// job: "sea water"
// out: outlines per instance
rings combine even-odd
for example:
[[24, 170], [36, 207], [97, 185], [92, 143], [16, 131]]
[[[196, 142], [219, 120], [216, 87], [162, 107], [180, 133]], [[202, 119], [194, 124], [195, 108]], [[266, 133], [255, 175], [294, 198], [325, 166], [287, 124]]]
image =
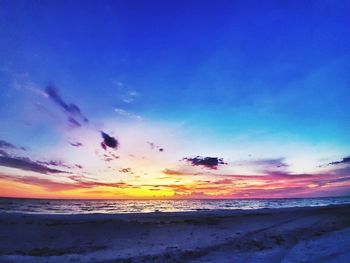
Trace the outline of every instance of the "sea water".
[[50, 214], [74, 214], [97, 213], [136, 213], [159, 212], [174, 212], [189, 211], [212, 210], [237, 209], [250, 209], [299, 207], [318, 206], [324, 206], [350, 203], [350, 197], [324, 197], [322, 198], [306, 198], [284, 199], [246, 199], [204, 200], [67, 200], [45, 199], [29, 199], [7, 198], [0, 198], [0, 213], [27, 213]]

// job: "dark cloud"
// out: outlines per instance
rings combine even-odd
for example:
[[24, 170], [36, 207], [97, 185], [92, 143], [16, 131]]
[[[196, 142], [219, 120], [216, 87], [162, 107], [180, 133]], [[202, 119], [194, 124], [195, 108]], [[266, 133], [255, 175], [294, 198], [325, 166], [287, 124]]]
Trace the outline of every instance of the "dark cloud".
[[345, 156], [342, 160], [329, 163], [328, 165], [334, 165], [343, 164], [347, 164], [349, 163], [350, 165], [350, 156], [346, 157]]
[[193, 166], [202, 166], [209, 169], [217, 169], [219, 165], [226, 164], [223, 159], [224, 158], [212, 157], [205, 157], [197, 156], [193, 158], [187, 158], [189, 157], [183, 158], [183, 160], [188, 162], [189, 163]]
[[78, 128], [82, 126], [78, 121], [71, 117], [70, 118], [69, 116], [68, 121], [70, 125], [70, 126]]
[[154, 144], [156, 143], [151, 142], [147, 142], [147, 143], [153, 151], [155, 149], [159, 151], [159, 152], [163, 152], [164, 150], [164, 148], [160, 147], [161, 146]]
[[57, 105], [61, 108], [68, 117], [68, 121], [70, 125], [72, 125], [76, 127], [80, 127], [82, 124], [79, 122], [81, 121], [85, 123], [88, 123], [88, 119], [83, 115], [80, 109], [77, 105], [70, 103], [66, 103], [60, 95], [56, 87], [52, 85], [50, 85], [46, 87], [45, 91], [49, 98]]
[[54, 169], [50, 168], [43, 164], [38, 163], [31, 160], [29, 158], [17, 157], [4, 156], [0, 156], [0, 166], [15, 168], [27, 171], [31, 171], [44, 174], [59, 173], [67, 173], [67, 172], [56, 169]]
[[119, 159], [120, 157], [112, 153], [109, 153], [111, 154], [109, 155], [115, 159]]
[[108, 162], [119, 159], [120, 158], [119, 156], [114, 154], [113, 152], [109, 151], [107, 151], [107, 147], [102, 141], [101, 146], [105, 151], [106, 149], [106, 151], [102, 156], [104, 161]]
[[17, 147], [13, 144], [3, 140], [0, 140], [0, 148], [6, 148], [13, 149], [17, 149]]
[[0, 150], [0, 155], [3, 156], [7, 157], [10, 156], [7, 152], [1, 149]]
[[84, 145], [83, 144], [79, 142], [69, 142], [70, 145], [75, 147], [79, 147]]
[[119, 172], [124, 173], [134, 174], [131, 168], [127, 167], [129, 168], [123, 168], [119, 169]]
[[48, 161], [36, 161], [36, 163], [47, 166], [52, 166], [61, 167], [68, 168], [68, 169], [72, 168], [72, 167], [66, 164], [61, 160], [52, 160]]
[[151, 147], [149, 148], [154, 149], [155, 148], [155, 144], [151, 142], [147, 142], [147, 144]]
[[24, 147], [20, 147], [13, 144], [4, 140], [0, 140], [0, 149], [5, 149], [20, 150], [26, 151], [28, 149]]
[[105, 146], [112, 148], [117, 149], [119, 145], [119, 143], [115, 138], [110, 136], [106, 133], [102, 131], [101, 130], [101, 135], [103, 139], [103, 143], [102, 141], [101, 145], [104, 150], [107, 147]]
[[104, 142], [100, 142], [102, 143], [100, 144], [103, 149], [106, 150], [107, 150], [107, 147], [105, 143]]

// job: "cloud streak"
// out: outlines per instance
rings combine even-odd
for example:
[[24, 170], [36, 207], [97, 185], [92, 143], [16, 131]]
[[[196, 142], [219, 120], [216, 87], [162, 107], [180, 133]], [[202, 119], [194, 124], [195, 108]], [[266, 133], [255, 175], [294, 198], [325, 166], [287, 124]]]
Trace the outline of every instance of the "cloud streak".
[[123, 109], [119, 108], [115, 108], [114, 110], [118, 115], [132, 119], [141, 120], [142, 120], [142, 117], [138, 115], [132, 113]]
[[333, 162], [330, 162], [329, 165], [333, 165], [346, 164], [350, 164], [350, 156], [346, 157], [345, 156], [342, 160]]
[[82, 123], [87, 123], [89, 122], [87, 118], [83, 115], [80, 109], [76, 104], [70, 103], [65, 102], [61, 96], [60, 95], [56, 87], [52, 85], [48, 85], [45, 90], [45, 91], [48, 96], [56, 105], [60, 107], [67, 116], [69, 124], [75, 127], [79, 127], [82, 126]]
[[13, 144], [9, 142], [4, 140], [0, 140], [0, 149], [4, 149], [17, 150], [24, 150], [22, 151], [28, 150], [24, 147], [20, 147]]
[[28, 158], [20, 157], [0, 156], [0, 166], [8, 167], [10, 168], [14, 168], [26, 171], [30, 171], [45, 174], [68, 173], [65, 171], [50, 168], [47, 166], [33, 161]]
[[90, 180], [86, 180], [81, 177], [76, 176], [72, 176], [68, 178], [74, 182], [59, 182], [44, 178], [40, 178], [32, 176], [28, 176], [8, 175], [0, 173], [0, 179], [21, 183], [31, 185], [39, 186], [45, 188], [50, 191], [59, 191], [79, 189], [88, 189], [98, 187], [111, 187], [116, 188], [125, 187], [129, 186], [127, 184], [122, 182], [108, 183], [104, 183]]

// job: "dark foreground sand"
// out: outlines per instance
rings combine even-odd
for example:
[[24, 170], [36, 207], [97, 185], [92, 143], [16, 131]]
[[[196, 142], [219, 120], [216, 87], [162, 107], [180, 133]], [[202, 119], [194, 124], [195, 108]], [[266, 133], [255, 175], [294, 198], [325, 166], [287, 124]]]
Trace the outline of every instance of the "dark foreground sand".
[[350, 205], [344, 205], [320, 208], [267, 209], [251, 211], [216, 211], [180, 213], [166, 213], [110, 215], [42, 215], [0, 214], [0, 262], [164, 262], [301, 262], [350, 262]]

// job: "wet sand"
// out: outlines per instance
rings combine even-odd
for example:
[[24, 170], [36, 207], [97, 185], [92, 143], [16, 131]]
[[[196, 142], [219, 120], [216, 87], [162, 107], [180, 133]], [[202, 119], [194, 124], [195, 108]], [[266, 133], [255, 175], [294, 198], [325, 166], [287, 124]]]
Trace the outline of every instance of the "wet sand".
[[126, 214], [52, 215], [0, 214], [0, 262], [160, 262], [285, 262], [350, 262], [350, 205], [341, 205], [337, 206], [300, 208], [267, 209], [243, 211], [206, 211], [174, 213]]

